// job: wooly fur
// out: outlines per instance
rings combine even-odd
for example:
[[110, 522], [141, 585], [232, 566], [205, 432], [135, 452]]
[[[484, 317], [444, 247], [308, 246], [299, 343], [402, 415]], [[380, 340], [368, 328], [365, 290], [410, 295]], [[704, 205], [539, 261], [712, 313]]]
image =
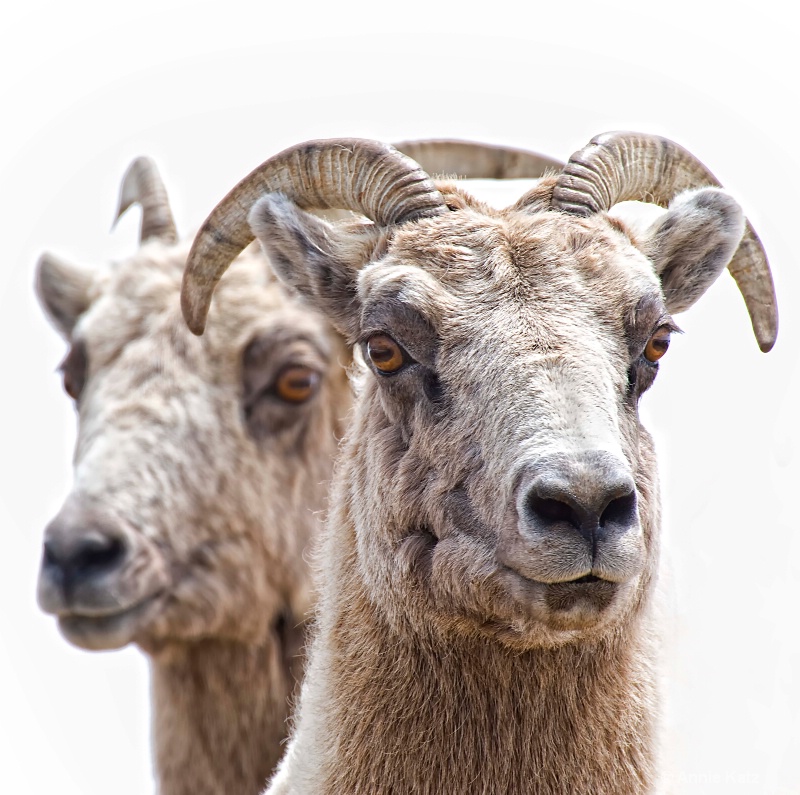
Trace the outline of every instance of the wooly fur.
[[[356, 345], [365, 363], [352, 424], [336, 472], [330, 513], [319, 554], [321, 593], [313, 642], [289, 748], [269, 793], [353, 793], [652, 793], [657, 781], [656, 638], [653, 601], [658, 566], [660, 513], [656, 462], [651, 438], [639, 422], [638, 402], [659, 367], [644, 356], [655, 334], [675, 329], [669, 313], [689, 307], [724, 269], [743, 233], [742, 211], [724, 192], [708, 188], [678, 196], [667, 213], [638, 235], [605, 213], [580, 219], [548, 210], [554, 180], [546, 180], [507, 210], [495, 211], [454, 187], [440, 184], [450, 212], [385, 230], [335, 228], [302, 211], [280, 194], [265, 195], [252, 209], [250, 223], [283, 280], [307, 297]], [[542, 515], [556, 511], [543, 533], [528, 486], [543, 475], [564, 476], [575, 493], [592, 494], [601, 477], [598, 461], [631, 485], [619, 526], [590, 537], [573, 517], [557, 520], [572, 496], [540, 503]], [[388, 336], [403, 349], [403, 366], [386, 375], [370, 357], [370, 344]]]
[[[302, 672], [303, 630], [314, 599], [306, 557], [325, 506], [333, 459], [352, 398], [343, 368], [350, 358], [339, 337], [317, 313], [298, 304], [275, 279], [263, 254], [251, 248], [220, 286], [207, 336], [191, 336], [181, 319], [178, 296], [189, 245], [150, 240], [131, 259], [91, 272], [45, 254], [39, 265], [36, 288], [46, 313], [71, 346], [63, 367], [66, 387], [75, 395], [79, 422], [73, 490], [48, 528], [38, 596], [43, 609], [58, 616], [60, 630], [70, 642], [87, 649], [109, 649], [135, 643], [151, 658], [156, 776], [161, 795], [260, 792], [280, 756], [291, 698]], [[78, 555], [82, 545], [112, 543], [119, 560], [73, 580], [53, 564], [53, 555]], [[278, 399], [272, 386], [284, 367], [299, 364], [318, 374], [315, 394], [295, 405]]]

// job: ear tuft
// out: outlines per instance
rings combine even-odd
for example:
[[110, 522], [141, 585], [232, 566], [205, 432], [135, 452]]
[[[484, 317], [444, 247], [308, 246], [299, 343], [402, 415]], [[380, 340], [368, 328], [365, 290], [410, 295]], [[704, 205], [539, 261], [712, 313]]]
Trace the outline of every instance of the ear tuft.
[[733, 257], [744, 232], [745, 218], [737, 202], [725, 191], [715, 188], [702, 188], [681, 193], [671, 202], [668, 210], [646, 232], [642, 247], [653, 262], [656, 272], [660, 276], [667, 307], [670, 312], [678, 313], [692, 306], [717, 278]]
[[71, 264], [48, 253], [44, 253], [37, 262], [34, 288], [39, 301], [49, 320], [56, 329], [65, 339], [69, 339], [77, 320], [88, 308], [91, 302], [91, 287], [95, 277], [91, 271]]

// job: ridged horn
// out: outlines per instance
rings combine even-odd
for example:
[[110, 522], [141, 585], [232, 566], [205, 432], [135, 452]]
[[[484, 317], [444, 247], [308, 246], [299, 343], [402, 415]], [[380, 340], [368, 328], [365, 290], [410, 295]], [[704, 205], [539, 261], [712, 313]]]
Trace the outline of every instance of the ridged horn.
[[[707, 186], [722, 187], [714, 175], [695, 157], [681, 146], [664, 137], [628, 132], [611, 132], [597, 136], [585, 147], [573, 155], [558, 177], [553, 193], [552, 208], [572, 214], [584, 216], [609, 209], [618, 202], [629, 200], [647, 201], [666, 207], [674, 196], [686, 189]], [[772, 276], [764, 248], [748, 220], [742, 240], [728, 267], [743, 297], [749, 313], [755, 336], [762, 351], [768, 352], [775, 343], [778, 327], [778, 311]]]
[[345, 138], [313, 141], [291, 147], [264, 162], [237, 184], [215, 208], [200, 228], [190, 251], [183, 279], [181, 301], [184, 317], [193, 334], [202, 334], [214, 288], [230, 263], [255, 238], [247, 221], [249, 210], [261, 195], [271, 192], [282, 192], [303, 209], [344, 209], [359, 212], [380, 226], [394, 225], [416, 218], [438, 215], [447, 211], [444, 200], [427, 174], [412, 160], [388, 144], [359, 139]]
[[120, 191], [119, 201], [114, 223], [134, 204], [139, 203], [142, 209], [140, 236], [141, 244], [154, 237], [172, 245], [177, 242], [178, 237], [166, 190], [155, 163], [148, 157], [138, 157], [131, 164], [124, 175]]
[[528, 150], [469, 141], [445, 139], [424, 139], [395, 143], [394, 147], [417, 162], [430, 174], [454, 175], [467, 179], [538, 179], [549, 173], [559, 173], [565, 165], [562, 161]]

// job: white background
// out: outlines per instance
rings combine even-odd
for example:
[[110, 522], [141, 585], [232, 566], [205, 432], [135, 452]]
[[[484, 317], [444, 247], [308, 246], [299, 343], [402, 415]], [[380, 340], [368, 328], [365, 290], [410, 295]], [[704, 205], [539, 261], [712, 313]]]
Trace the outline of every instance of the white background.
[[667, 678], [669, 753], [678, 793], [800, 794], [800, 589], [798, 365], [800, 358], [797, 243], [799, 61], [795, 24], [784, 3], [618, 2], [486, 3], [482, 9], [453, 3], [291, 5], [278, 9], [263, 3], [147, 1], [124, 4], [29, 0], [3, 7], [0, 44], [0, 482], [0, 792], [137, 795], [151, 791], [147, 665], [137, 650], [94, 655], [71, 648], [58, 634], [53, 620], [38, 613], [34, 595], [42, 529], [69, 490], [74, 417], [54, 372], [64, 346], [40, 314], [31, 290], [34, 261], [44, 248], [86, 264], [102, 263], [134, 251], [138, 222], [135, 212], [110, 233], [120, 176], [133, 156], [149, 153], [161, 166], [181, 232], [187, 234], [236, 181], [270, 154], [308, 138], [348, 135], [394, 140], [416, 137], [460, 137], [511, 144], [566, 158], [599, 131], [630, 129], [666, 134], [697, 154], [741, 201], [771, 256], [782, 313], [778, 346], [766, 357], [757, 350], [741, 299], [727, 275], [680, 321], [687, 334], [676, 339], [642, 411], [660, 450], [673, 594]]

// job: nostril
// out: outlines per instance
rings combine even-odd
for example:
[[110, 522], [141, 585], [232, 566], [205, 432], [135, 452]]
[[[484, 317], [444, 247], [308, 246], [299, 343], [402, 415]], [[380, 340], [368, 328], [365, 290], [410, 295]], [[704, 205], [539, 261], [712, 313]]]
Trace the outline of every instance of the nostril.
[[600, 527], [605, 527], [609, 525], [630, 525], [635, 521], [636, 517], [637, 504], [635, 490], [623, 496], [611, 500], [606, 507], [600, 517]]
[[580, 523], [573, 508], [568, 504], [557, 499], [531, 496], [529, 500], [529, 506], [532, 514], [548, 523], [566, 522], [576, 526]]
[[115, 567], [122, 559], [124, 555], [124, 545], [118, 537], [97, 534], [85, 537], [76, 545], [71, 558], [71, 567], [76, 574], [89, 574], [98, 573]]
[[126, 555], [126, 549], [121, 537], [91, 530], [74, 539], [50, 539], [43, 544], [42, 565], [50, 577], [65, 584], [102, 574], [120, 565]]

